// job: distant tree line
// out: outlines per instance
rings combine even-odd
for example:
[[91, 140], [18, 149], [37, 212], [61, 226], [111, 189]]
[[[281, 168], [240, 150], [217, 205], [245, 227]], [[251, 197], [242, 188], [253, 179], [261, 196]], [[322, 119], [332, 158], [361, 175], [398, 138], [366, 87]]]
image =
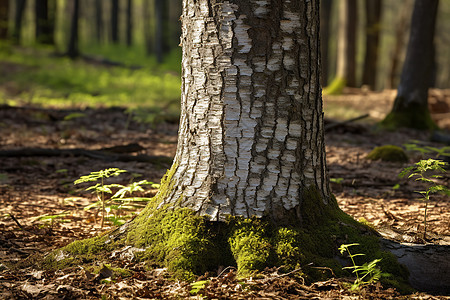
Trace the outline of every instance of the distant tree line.
[[[17, 44], [32, 44], [36, 43], [54, 45], [58, 51], [76, 57], [82, 53], [85, 46], [92, 45], [125, 45], [129, 47], [142, 47], [148, 55], [154, 55], [158, 62], [162, 62], [167, 54], [178, 47], [181, 32], [180, 19], [182, 0], [0, 0], [0, 39], [8, 39]], [[414, 0], [387, 1], [383, 0], [321, 0], [321, 22], [322, 86], [334, 85], [352, 87], [364, 86], [370, 89], [396, 88], [400, 81], [401, 70], [405, 57], [414, 3]], [[435, 64], [433, 85], [437, 87], [447, 87], [450, 80], [450, 34], [450, 1], [441, 1], [438, 12], [434, 43], [435, 49]]]
[[158, 62], [162, 62], [166, 54], [178, 46], [181, 29], [179, 18], [181, 14], [181, 0], [112, 0], [108, 1], [96, 0], [66, 0], [62, 1], [52, 0], [0, 0], [0, 39], [4, 40], [8, 39], [17, 44], [31, 44], [35, 43], [53, 45], [59, 50], [74, 58], [82, 54], [82, 45], [103, 44], [123, 44], [130, 47], [141, 45], [145, 47], [147, 53], [156, 57]]

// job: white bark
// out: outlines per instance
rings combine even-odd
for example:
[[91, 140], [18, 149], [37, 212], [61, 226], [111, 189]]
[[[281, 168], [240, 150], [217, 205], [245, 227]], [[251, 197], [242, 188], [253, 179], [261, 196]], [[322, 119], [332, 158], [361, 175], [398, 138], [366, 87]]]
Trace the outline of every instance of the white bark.
[[298, 215], [304, 189], [314, 185], [322, 193], [323, 201], [327, 201], [329, 194], [324, 152], [321, 89], [319, 81], [318, 1], [286, 0], [277, 2], [258, 0], [195, 0], [183, 0], [183, 33], [182, 38], [183, 52], [182, 112], [176, 158], [177, 169], [172, 179], [174, 188], [163, 204], [171, 203], [191, 208], [214, 219], [223, 219], [226, 215], [261, 216], [268, 215], [277, 220], [282, 219], [286, 212], [293, 211]]

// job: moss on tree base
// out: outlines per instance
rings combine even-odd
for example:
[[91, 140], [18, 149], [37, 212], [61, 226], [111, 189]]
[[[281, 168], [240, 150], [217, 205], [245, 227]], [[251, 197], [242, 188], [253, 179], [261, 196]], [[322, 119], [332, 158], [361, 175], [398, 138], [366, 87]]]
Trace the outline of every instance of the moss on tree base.
[[100, 260], [108, 260], [112, 252], [128, 245], [136, 248], [135, 259], [147, 262], [149, 266], [164, 266], [178, 278], [192, 280], [208, 271], [215, 271], [221, 266], [236, 266], [240, 275], [244, 277], [269, 267], [280, 267], [285, 271], [301, 268], [300, 275], [308, 282], [325, 279], [334, 274], [338, 276], [352, 275], [342, 270], [342, 263], [350, 263], [340, 256], [338, 248], [341, 244], [356, 243], [360, 245], [356, 252], [366, 254], [358, 263], [362, 264], [377, 258], [382, 258], [380, 265], [382, 271], [393, 275], [390, 283], [398, 287], [407, 287], [408, 270], [399, 264], [394, 256], [380, 248], [379, 238], [373, 230], [367, 226], [359, 223], [339, 209], [334, 198], [326, 206], [315, 189], [310, 189], [302, 207], [305, 213], [301, 215], [305, 222], [293, 223], [289, 226], [281, 226], [263, 218], [229, 217], [225, 222], [214, 222], [204, 217], [199, 216], [189, 209], [164, 207], [157, 209], [158, 198], [130, 223], [116, 230], [95, 238], [77, 241], [48, 255], [44, 261], [45, 268], [58, 269], [72, 265], [87, 264]]
[[431, 118], [430, 112], [427, 107], [423, 107], [419, 105], [411, 105], [407, 106], [397, 107], [404, 102], [401, 97], [396, 97], [394, 104], [394, 109], [386, 116], [384, 120], [378, 124], [383, 128], [389, 130], [394, 130], [400, 128], [409, 128], [423, 130], [433, 130], [438, 129], [438, 127]]

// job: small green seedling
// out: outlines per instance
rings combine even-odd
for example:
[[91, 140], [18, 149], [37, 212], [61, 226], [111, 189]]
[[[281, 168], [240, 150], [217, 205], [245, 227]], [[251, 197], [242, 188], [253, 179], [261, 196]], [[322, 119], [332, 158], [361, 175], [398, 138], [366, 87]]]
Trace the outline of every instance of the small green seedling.
[[361, 289], [359, 287], [366, 285], [379, 281], [382, 276], [387, 276], [387, 274], [381, 272], [377, 265], [382, 259], [375, 259], [369, 263], [365, 263], [361, 266], [356, 264], [355, 257], [359, 256], [363, 256], [366, 254], [352, 254], [349, 249], [351, 247], [360, 245], [357, 242], [352, 244], [342, 244], [338, 249], [342, 256], [346, 251], [352, 262], [353, 266], [343, 267], [343, 269], [349, 269], [353, 270], [352, 273], [355, 273], [356, 277], [355, 281], [351, 286], [352, 291]]
[[450, 196], [450, 189], [446, 186], [437, 184], [433, 179], [437, 179], [443, 177], [438, 174], [433, 174], [429, 175], [426, 173], [433, 172], [444, 173], [446, 172], [444, 168], [447, 164], [446, 162], [438, 160], [432, 159], [422, 160], [412, 166], [405, 168], [399, 175], [400, 177], [404, 177], [409, 174], [408, 178], [415, 178], [416, 181], [421, 181], [428, 185], [428, 189], [421, 191], [414, 191], [421, 194], [425, 202], [424, 219], [424, 233], [423, 238], [426, 239], [427, 223], [427, 217], [428, 203], [430, 199], [430, 194], [437, 193], [441, 193]]
[[[109, 214], [113, 210], [120, 211], [120, 209], [129, 208], [127, 205], [133, 202], [141, 201], [149, 201], [151, 198], [137, 197], [124, 198], [128, 195], [130, 195], [136, 192], [144, 192], [142, 185], [153, 185], [153, 183], [146, 180], [142, 180], [138, 182], [133, 182], [126, 186], [119, 184], [105, 184], [104, 179], [111, 177], [115, 177], [127, 171], [116, 168], [108, 168], [110, 169], [101, 170], [97, 172], [92, 172], [88, 175], [82, 176], [73, 183], [78, 184], [88, 182], [95, 182], [99, 181], [101, 182], [86, 188], [86, 191], [91, 191], [96, 194], [98, 201], [84, 208], [87, 210], [101, 205], [102, 216], [101, 227], [104, 227], [105, 214]], [[122, 220], [116, 216], [112, 216], [111, 221], [118, 226]], [[104, 194], [109, 194], [112, 196], [106, 197]]]

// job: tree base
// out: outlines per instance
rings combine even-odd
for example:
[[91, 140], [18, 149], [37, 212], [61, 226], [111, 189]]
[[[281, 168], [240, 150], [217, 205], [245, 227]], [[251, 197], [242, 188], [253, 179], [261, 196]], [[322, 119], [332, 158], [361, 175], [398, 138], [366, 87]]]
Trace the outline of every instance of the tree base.
[[409, 128], [423, 130], [434, 130], [438, 129], [438, 127], [431, 118], [430, 112], [427, 107], [421, 107], [417, 105], [412, 105], [405, 107], [395, 109], [397, 103], [403, 103], [402, 98], [396, 97], [394, 104], [394, 109], [386, 116], [384, 120], [378, 124], [383, 128], [389, 130], [394, 130], [400, 128]]
[[[132, 221], [113, 231], [94, 238], [75, 242], [48, 255], [43, 262], [43, 268], [59, 269], [74, 265], [90, 263], [101, 260], [107, 260], [119, 252], [129, 251], [134, 260], [144, 261], [150, 266], [161, 266], [166, 268], [179, 279], [192, 280], [208, 271], [216, 271], [222, 267], [237, 266], [238, 276], [247, 277], [267, 267], [277, 267], [286, 272], [296, 269], [301, 269], [300, 275], [309, 283], [328, 278], [333, 275], [339, 276], [352, 276], [349, 272], [343, 271], [341, 267], [351, 265], [349, 260], [343, 258], [339, 253], [338, 248], [341, 244], [360, 243], [356, 251], [366, 256], [358, 256], [357, 263], [361, 265], [376, 258], [383, 258], [379, 265], [382, 271], [394, 275], [385, 281], [403, 291], [408, 291], [407, 279], [408, 271], [400, 265], [392, 254], [381, 249], [380, 240], [373, 229], [357, 222], [338, 208], [336, 203], [325, 205], [317, 209], [317, 203], [323, 203], [322, 199], [313, 199], [320, 194], [310, 191], [311, 197], [303, 207], [307, 213], [303, 216], [307, 222], [303, 225], [278, 225], [266, 219], [257, 218], [229, 217], [225, 222], [215, 222], [194, 214], [192, 210], [181, 208], [157, 207], [157, 202], [148, 205], [144, 211]], [[313, 208], [319, 214], [311, 214]]]

